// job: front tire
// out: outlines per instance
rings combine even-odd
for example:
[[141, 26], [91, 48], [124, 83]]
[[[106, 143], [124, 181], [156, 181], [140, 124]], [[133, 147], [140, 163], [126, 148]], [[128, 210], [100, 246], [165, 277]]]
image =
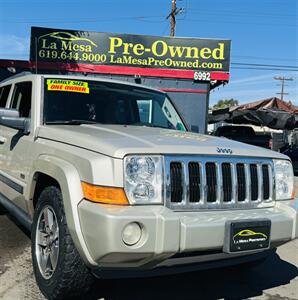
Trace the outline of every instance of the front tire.
[[0, 204], [0, 215], [5, 215], [7, 212], [5, 208]]
[[38, 285], [41, 291], [47, 298], [52, 300], [65, 299], [73, 299], [83, 296], [90, 288], [93, 282], [94, 278], [83, 262], [76, 249], [73, 242], [67, 226], [61, 191], [55, 185], [44, 189], [41, 193], [38, 201], [33, 220], [31, 237], [32, 247], [32, 259], [35, 276]]

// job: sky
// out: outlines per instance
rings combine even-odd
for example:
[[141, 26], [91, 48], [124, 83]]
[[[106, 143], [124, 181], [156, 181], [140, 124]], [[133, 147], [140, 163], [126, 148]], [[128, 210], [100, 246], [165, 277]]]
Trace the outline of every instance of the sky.
[[[184, 9], [177, 17], [176, 37], [220, 38], [232, 40], [231, 61], [231, 81], [226, 85], [215, 89], [210, 96], [211, 106], [220, 99], [237, 99], [241, 104], [276, 96], [280, 89], [279, 82], [273, 79], [274, 76], [284, 76], [294, 78], [287, 82], [284, 99], [298, 105], [298, 0], [214, 0], [210, 1], [194, 0], [177, 0], [177, 7]], [[31, 26], [36, 26], [61, 29], [74, 29], [92, 31], [168, 36], [170, 29], [168, 17], [171, 7], [171, 0], [76, 0], [0, 0], [0, 59], [29, 59], [29, 43]], [[256, 70], [256, 66], [236, 65], [239, 63], [249, 64], [276, 65]], [[283, 70], [268, 70], [268, 68], [277, 69]]]

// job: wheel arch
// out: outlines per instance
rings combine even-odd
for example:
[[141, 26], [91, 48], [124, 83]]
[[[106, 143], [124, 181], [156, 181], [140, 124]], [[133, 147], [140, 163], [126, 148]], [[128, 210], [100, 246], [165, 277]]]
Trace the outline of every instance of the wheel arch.
[[53, 177], [43, 172], [38, 171], [33, 175], [34, 181], [34, 183], [31, 188], [32, 189], [31, 193], [32, 195], [31, 200], [32, 198], [32, 205], [34, 210], [35, 210], [39, 197], [41, 193], [46, 187], [50, 186], [54, 186], [60, 189], [61, 191], [61, 187], [58, 181]]
[[42, 155], [33, 163], [33, 167], [31, 171], [29, 181], [32, 184], [29, 184], [30, 188], [28, 188], [26, 198], [31, 200], [29, 203], [29, 213], [33, 215], [38, 195], [46, 186], [53, 185], [60, 188], [62, 195], [66, 219], [69, 230], [76, 247], [84, 261], [90, 266], [96, 266], [97, 264], [93, 260], [86, 246], [81, 230], [78, 212], [78, 204], [83, 200], [83, 193], [79, 174], [76, 168], [69, 162], [53, 156], [47, 155]]

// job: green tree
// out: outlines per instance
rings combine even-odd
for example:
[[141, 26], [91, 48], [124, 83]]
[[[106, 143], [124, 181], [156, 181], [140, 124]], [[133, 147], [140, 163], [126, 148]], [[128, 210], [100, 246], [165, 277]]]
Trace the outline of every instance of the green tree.
[[235, 106], [239, 104], [238, 100], [232, 98], [230, 99], [222, 99], [218, 101], [214, 106], [213, 104], [212, 110], [222, 109], [225, 108]]

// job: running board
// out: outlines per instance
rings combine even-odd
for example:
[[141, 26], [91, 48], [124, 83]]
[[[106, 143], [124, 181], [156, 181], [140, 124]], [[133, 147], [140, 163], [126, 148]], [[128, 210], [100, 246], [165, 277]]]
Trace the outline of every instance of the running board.
[[9, 213], [10, 214], [18, 220], [21, 224], [23, 226], [30, 232], [31, 232], [31, 229], [32, 221], [30, 217], [24, 210], [20, 208], [11, 201], [1, 193], [0, 194], [0, 205], [2, 205]]

